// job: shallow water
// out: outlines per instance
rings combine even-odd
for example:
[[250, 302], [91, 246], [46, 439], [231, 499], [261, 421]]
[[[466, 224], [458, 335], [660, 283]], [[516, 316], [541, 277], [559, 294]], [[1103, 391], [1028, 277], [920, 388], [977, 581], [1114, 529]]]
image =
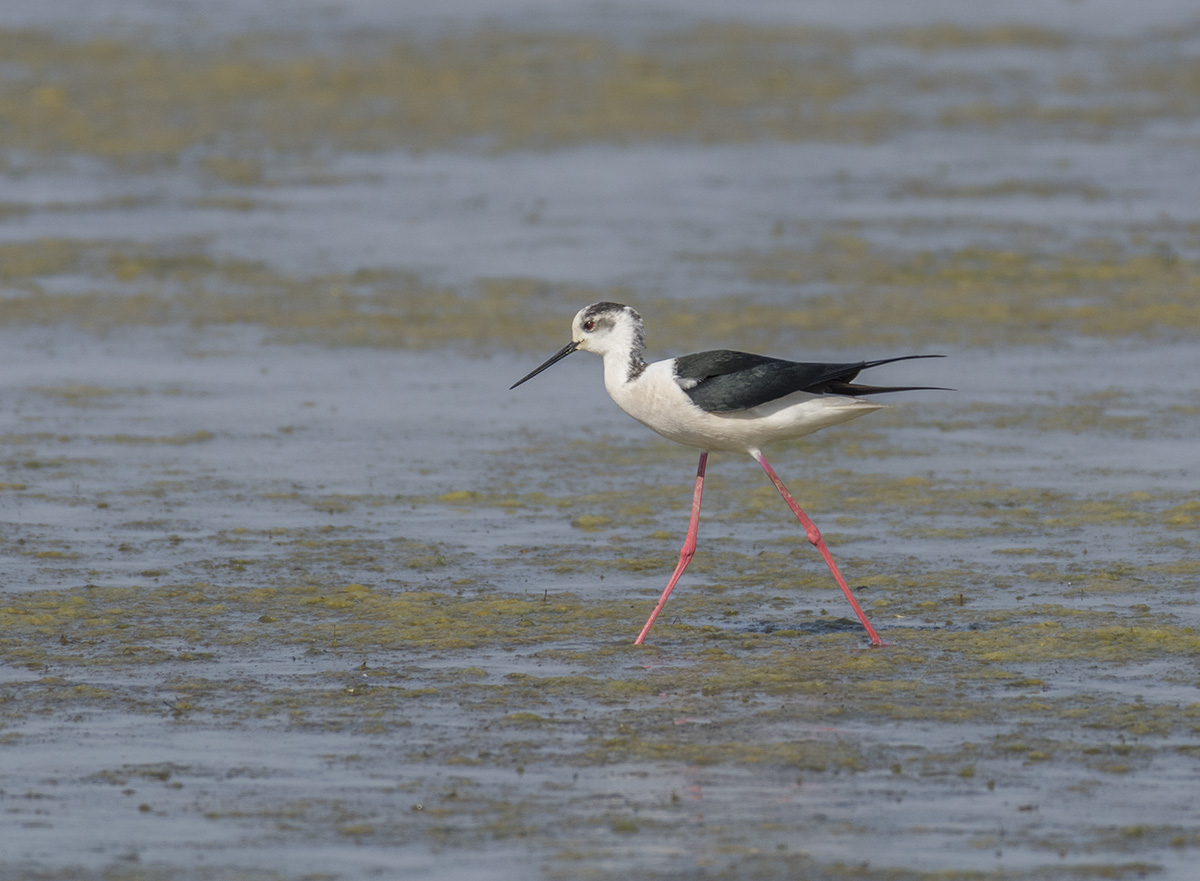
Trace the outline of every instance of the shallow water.
[[[1197, 420], [1200, 412], [1200, 235], [1196, 79], [1200, 25], [1187, 3], [1120, 4], [745, 4], [732, 23], [726, 6], [453, 3], [436, 15], [408, 4], [105, 4], [11, 4], [0, 16], [0, 184], [0, 876], [52, 878], [1191, 878], [1200, 841]], [[595, 359], [578, 355], [512, 393], [507, 386], [562, 345], [574, 310], [598, 298], [630, 301], [645, 314], [653, 357], [721, 344], [816, 360], [941, 351], [948, 359], [889, 365], [872, 379], [956, 388], [895, 397], [895, 407], [767, 453], [817, 523], [887, 646], [872, 651], [816, 555], [752, 460], [712, 457], [698, 554], [644, 648], [630, 645], [674, 564], [686, 522], [696, 455], [650, 435], [607, 400]]]

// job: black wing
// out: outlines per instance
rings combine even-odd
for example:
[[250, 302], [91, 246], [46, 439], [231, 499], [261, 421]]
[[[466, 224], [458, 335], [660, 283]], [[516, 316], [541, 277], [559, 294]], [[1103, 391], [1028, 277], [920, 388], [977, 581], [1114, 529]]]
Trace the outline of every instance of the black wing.
[[861, 370], [896, 361], [945, 356], [937, 355], [917, 355], [841, 364], [794, 362], [747, 353], [725, 350], [715, 350], [675, 358], [675, 377], [679, 385], [697, 406], [708, 412], [730, 412], [752, 408], [799, 391], [821, 394], [856, 395], [925, 389], [930, 387], [883, 387], [861, 385], [851, 382]]

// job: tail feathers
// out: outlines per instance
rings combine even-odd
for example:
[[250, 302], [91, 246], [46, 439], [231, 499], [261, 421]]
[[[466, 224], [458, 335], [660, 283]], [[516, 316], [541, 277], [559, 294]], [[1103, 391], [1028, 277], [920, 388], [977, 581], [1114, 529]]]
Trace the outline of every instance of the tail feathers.
[[866, 369], [885, 364], [908, 360], [912, 360], [938, 358], [943, 358], [948, 356], [941, 354], [917, 354], [911, 355], [899, 356], [862, 362], [859, 366], [859, 369]]
[[872, 386], [857, 383], [843, 382], [831, 382], [826, 385], [828, 393], [851, 396], [922, 390], [935, 390], [954, 391], [954, 389], [939, 387], [905, 386], [895, 387]]
[[[855, 375], [852, 375], [843, 380], [835, 380], [828, 383], [826, 387], [829, 393], [851, 396], [921, 390], [936, 390], [953, 391], [954, 389], [939, 387], [909, 386], [874, 386], [851, 382]], [[920, 354], [895, 357], [864, 362], [858, 369], [861, 370], [905, 360], [910, 360], [946, 357], [939, 354]]]

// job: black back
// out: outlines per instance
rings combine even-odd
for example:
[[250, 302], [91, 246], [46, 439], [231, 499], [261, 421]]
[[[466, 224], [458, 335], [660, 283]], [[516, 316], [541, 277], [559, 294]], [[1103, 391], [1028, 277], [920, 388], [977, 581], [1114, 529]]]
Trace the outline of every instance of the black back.
[[798, 391], [820, 394], [855, 395], [924, 389], [929, 387], [879, 387], [856, 384], [852, 382], [861, 370], [895, 361], [944, 356], [938, 355], [915, 355], [851, 363], [833, 363], [793, 362], [755, 354], [726, 350], [716, 350], [678, 357], [675, 361], [675, 375], [681, 387], [696, 405], [708, 412], [731, 412], [756, 407]]

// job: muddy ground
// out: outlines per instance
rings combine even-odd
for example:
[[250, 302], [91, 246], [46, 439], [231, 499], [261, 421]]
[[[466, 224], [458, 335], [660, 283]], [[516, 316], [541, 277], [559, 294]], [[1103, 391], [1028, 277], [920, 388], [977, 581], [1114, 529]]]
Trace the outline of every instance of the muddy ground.
[[[465, 1], [441, 16], [366, 2], [214, 16], [203, 4], [121, 3], [101, 17], [89, 6], [17, 4], [0, 17], [0, 876], [53, 879], [524, 878], [1189, 879], [1200, 845], [1199, 491], [1196, 440], [1200, 404], [1200, 24], [1185, 4], [1163, 2], [1124, 24], [1116, 4], [1014, 5], [1008, 16], [915, 3], [900, 23], [859, 4], [797, 11], [750, 3], [739, 18], [664, 2], [640, 10], [562, 4], [544, 21], [531, 4], [489, 16]], [[634, 424], [604, 395], [598, 362], [580, 354], [512, 393], [507, 386], [565, 343], [574, 311], [601, 298], [631, 303], [645, 315], [652, 358], [723, 346], [815, 361], [940, 351], [948, 359], [889, 365], [872, 379], [955, 388], [893, 397], [894, 408], [767, 452], [825, 537], [887, 647], [872, 650], [822, 563], [751, 459], [712, 457], [697, 556], [644, 647], [631, 644], [673, 567], [686, 524], [696, 457]]]

